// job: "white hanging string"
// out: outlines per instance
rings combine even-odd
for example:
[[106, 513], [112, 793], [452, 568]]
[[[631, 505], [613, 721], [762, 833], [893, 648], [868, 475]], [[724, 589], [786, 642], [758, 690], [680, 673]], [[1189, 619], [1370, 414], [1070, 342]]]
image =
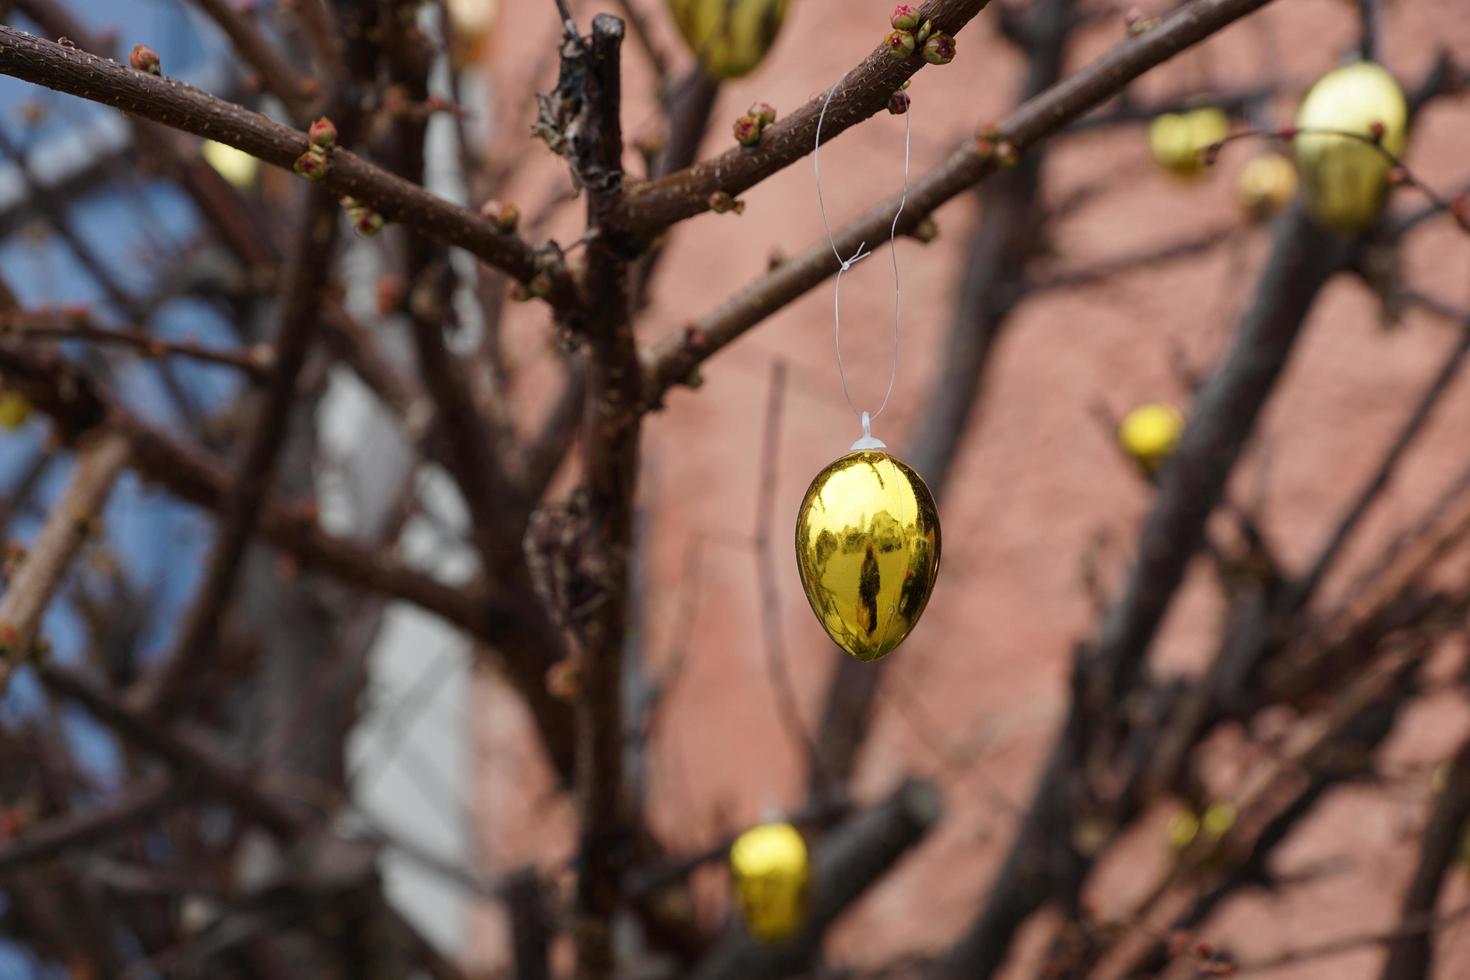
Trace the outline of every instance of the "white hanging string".
[[892, 352], [890, 378], [883, 399], [876, 411], [872, 413], [859, 409], [852, 398], [846, 377], [841, 344], [841, 295], [842, 277], [858, 262], [872, 254], [863, 241], [850, 258], [844, 259], [838, 250], [825, 206], [821, 185], [820, 154], [822, 125], [839, 81], [828, 90], [821, 109], [816, 130], [813, 155], [813, 170], [821, 219], [831, 248], [839, 264], [834, 291], [834, 344], [838, 368], [844, 396], [850, 408], [862, 421], [863, 441], [873, 441], [869, 424], [880, 416], [889, 404], [896, 382], [900, 343], [901, 292], [897, 252], [895, 244], [897, 225], [905, 208], [909, 191], [910, 165], [911, 108], [904, 116], [903, 192], [890, 227], [890, 249], [894, 278], [894, 308]]

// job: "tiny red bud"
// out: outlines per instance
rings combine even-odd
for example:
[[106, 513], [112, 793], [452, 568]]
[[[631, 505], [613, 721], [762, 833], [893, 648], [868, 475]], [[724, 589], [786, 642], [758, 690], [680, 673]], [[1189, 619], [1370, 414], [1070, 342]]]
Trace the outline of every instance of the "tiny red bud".
[[737, 142], [744, 146], [754, 146], [759, 142], [761, 133], [761, 123], [756, 117], [749, 115], [742, 115], [736, 121], [733, 128], [734, 136]]
[[916, 46], [914, 35], [906, 31], [896, 30], [887, 35], [884, 42], [891, 56], [898, 60], [905, 60], [914, 53]]
[[496, 226], [498, 230], [507, 234], [512, 233], [516, 230], [519, 219], [519, 210], [514, 204], [492, 199], [485, 202], [480, 209], [481, 216]]
[[1451, 203], [1451, 214], [1463, 229], [1470, 233], [1470, 193], [1460, 193]]
[[957, 52], [955, 41], [952, 36], [942, 33], [938, 33], [928, 38], [924, 45], [923, 56], [926, 62], [936, 65], [946, 65], [952, 62]]
[[900, 4], [895, 7], [891, 17], [891, 25], [895, 30], [912, 32], [920, 26], [920, 16], [918, 8], [911, 4]]
[[939, 227], [932, 217], [925, 217], [918, 222], [911, 233], [911, 237], [922, 244], [928, 244], [938, 239], [939, 235]]
[[777, 111], [771, 104], [764, 102], [753, 103], [747, 111], [747, 115], [755, 118], [762, 127], [774, 123], [777, 118]]
[[129, 62], [133, 69], [155, 75], [161, 75], [161, 62], [157, 52], [143, 44], [137, 44], [131, 52]]
[[1380, 121], [1373, 121], [1369, 127], [1369, 134], [1373, 142], [1377, 143], [1381, 141], [1386, 131], [1384, 123]]
[[379, 316], [385, 316], [399, 309], [404, 300], [405, 290], [403, 278], [392, 274], [382, 276], [377, 282], [375, 292], [376, 306]]
[[1280, 129], [1277, 134], [1280, 139], [1287, 140], [1293, 140], [1297, 134], [1297, 129], [1293, 126], [1285, 126]]
[[321, 180], [326, 174], [328, 169], [328, 161], [324, 151], [319, 147], [313, 146], [297, 158], [293, 166], [294, 171], [300, 176], [308, 180], [315, 181]]
[[308, 133], [309, 140], [313, 146], [325, 149], [335, 146], [338, 135], [336, 127], [327, 117], [323, 116], [311, 124]]
[[358, 234], [364, 237], [371, 237], [379, 233], [385, 225], [385, 218], [380, 214], [365, 208], [358, 208], [353, 216], [354, 227]]
[[703, 347], [707, 340], [705, 333], [697, 327], [693, 325], [685, 326], [684, 335], [686, 345], [692, 348], [699, 348]]
[[739, 214], [744, 212], [744, 202], [736, 200], [726, 191], [716, 191], [709, 196], [708, 203], [711, 210], [717, 214], [732, 213]]
[[901, 90], [893, 93], [890, 98], [887, 108], [890, 113], [896, 115], [901, 115], [907, 113], [911, 104], [911, 97], [905, 92]]

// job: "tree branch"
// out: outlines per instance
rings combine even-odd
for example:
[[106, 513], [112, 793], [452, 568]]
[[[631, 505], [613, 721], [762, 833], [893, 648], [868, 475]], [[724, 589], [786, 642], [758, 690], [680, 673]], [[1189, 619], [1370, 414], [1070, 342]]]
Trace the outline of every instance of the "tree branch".
[[[825, 91], [763, 131], [758, 146], [736, 147], [719, 156], [630, 189], [626, 206], [629, 229], [646, 243], [670, 225], [708, 210], [710, 195], [720, 191], [735, 196], [812, 152]], [[843, 77], [832, 96], [823, 124], [824, 137], [829, 141], [853, 126], [885, 109], [893, 93], [925, 64], [917, 54], [901, 61], [894, 58], [883, 43]], [[932, 20], [937, 31], [954, 34], [986, 7], [990, 0], [930, 0], [922, 5], [920, 17]], [[886, 25], [874, 18], [874, 35], [886, 34]]]
[[1432, 919], [1444, 879], [1460, 853], [1470, 821], [1470, 740], [1461, 745], [1450, 765], [1445, 781], [1421, 841], [1419, 861], [1403, 902], [1398, 935], [1389, 943], [1389, 954], [1381, 975], [1383, 980], [1420, 980], [1430, 975], [1433, 952], [1431, 931], [1410, 929], [1415, 922]]
[[53, 506], [43, 528], [7, 584], [0, 605], [0, 693], [4, 692], [17, 665], [30, 653], [44, 612], [65, 578], [66, 572], [85, 542], [100, 528], [97, 519], [114, 483], [129, 458], [128, 441], [114, 434], [103, 434], [88, 440], [80, 449], [72, 479], [61, 499]]
[[[306, 134], [214, 97], [180, 81], [149, 74], [0, 25], [0, 73], [117, 108], [136, 116], [231, 145], [275, 166], [289, 169], [310, 147]], [[401, 223], [443, 244], [459, 246], [524, 283], [543, 272], [550, 276], [548, 302], [568, 310], [577, 304], [575, 290], [563, 267], [544, 268], [535, 250], [515, 235], [503, 232], [477, 214], [439, 198], [420, 187], [371, 164], [344, 148], [332, 151], [329, 166], [320, 184], [336, 197], [352, 197], [391, 221]]]
[[[897, 227], [898, 234], [907, 234], [939, 206], [990, 175], [997, 168], [993, 148], [1007, 141], [1019, 152], [1052, 135], [1151, 68], [1263, 6], [1271, 0], [1193, 0], [1142, 35], [1124, 41], [1084, 69], [1015, 109], [983, 144], [972, 141], [910, 187], [908, 201]], [[688, 381], [701, 363], [766, 318], [836, 273], [838, 266], [831, 247], [823, 240], [743, 289], [680, 334], [665, 339], [650, 353], [646, 402], [656, 407], [669, 387]], [[850, 255], [860, 242], [885, 240], [900, 201], [896, 195], [835, 234], [837, 252]]]
[[142, 701], [150, 711], [176, 704], [186, 685], [194, 681], [213, 645], [247, 547], [269, 493], [279, 454], [286, 440], [295, 402], [297, 383], [322, 319], [321, 304], [340, 223], [337, 202], [323, 190], [312, 189], [305, 201], [285, 283], [274, 338], [276, 356], [273, 371], [263, 393], [263, 402], [238, 458], [221, 508], [219, 530], [199, 591], [184, 620], [176, 643], [156, 672], [143, 682]]

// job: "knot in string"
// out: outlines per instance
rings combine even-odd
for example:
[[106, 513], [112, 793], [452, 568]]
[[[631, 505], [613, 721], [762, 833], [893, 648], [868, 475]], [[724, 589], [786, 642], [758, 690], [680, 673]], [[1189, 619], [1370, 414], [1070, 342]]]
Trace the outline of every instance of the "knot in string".
[[870, 423], [880, 416], [888, 405], [895, 386], [900, 343], [901, 288], [895, 242], [897, 225], [904, 210], [909, 192], [911, 125], [908, 112], [904, 114], [905, 123], [903, 165], [903, 191], [890, 226], [889, 239], [894, 278], [894, 299], [893, 332], [890, 378], [883, 398], [877, 409], [870, 413], [859, 408], [853, 399], [846, 379], [841, 346], [841, 295], [842, 277], [859, 262], [873, 253], [868, 250], [866, 240], [862, 241], [850, 257], [843, 258], [836, 241], [825, 206], [821, 183], [820, 154], [822, 125], [840, 80], [828, 90], [819, 114], [813, 149], [813, 171], [820, 214], [829, 245], [838, 264], [834, 287], [834, 344], [839, 375], [845, 399], [853, 413], [861, 419], [863, 435], [852, 448], [881, 448], [885, 445], [871, 435]]

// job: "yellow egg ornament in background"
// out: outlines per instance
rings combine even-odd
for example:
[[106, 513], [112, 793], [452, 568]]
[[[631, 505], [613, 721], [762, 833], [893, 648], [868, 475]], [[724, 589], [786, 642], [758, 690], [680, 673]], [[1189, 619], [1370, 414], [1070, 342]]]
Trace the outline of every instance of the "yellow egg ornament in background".
[[1299, 184], [1296, 170], [1291, 160], [1279, 153], [1271, 152], [1252, 158], [1241, 171], [1238, 183], [1238, 198], [1241, 206], [1251, 218], [1261, 219], [1269, 217], [1284, 209], [1295, 195]]
[[1119, 427], [1118, 438], [1121, 448], [1148, 472], [1153, 473], [1176, 449], [1184, 427], [1184, 420], [1178, 411], [1171, 406], [1159, 402], [1140, 406], [1126, 414]]
[[763, 60], [774, 43], [787, 13], [790, 0], [668, 0], [668, 6], [678, 28], [693, 54], [710, 77], [716, 79], [730, 79], [748, 74]]
[[1151, 154], [1158, 165], [1175, 176], [1192, 177], [1206, 168], [1204, 150], [1229, 136], [1229, 119], [1221, 110], [1214, 108], [1202, 108], [1179, 113], [1166, 113], [1155, 118], [1149, 126], [1148, 138]]
[[1329, 73], [1315, 84], [1302, 103], [1296, 122], [1295, 156], [1309, 210], [1318, 223], [1337, 232], [1362, 232], [1377, 220], [1383, 205], [1392, 161], [1377, 146], [1356, 137], [1308, 132], [1312, 130], [1331, 130], [1371, 137], [1375, 125], [1381, 126], [1380, 146], [1395, 157], [1402, 156], [1407, 140], [1407, 104], [1398, 84], [1390, 73], [1375, 62], [1360, 61]]
[[260, 167], [259, 160], [253, 156], [229, 145], [212, 140], [206, 140], [201, 147], [201, 154], [207, 164], [224, 178], [230, 184], [240, 190], [247, 190], [254, 186]]
[[456, 69], [462, 69], [479, 62], [485, 54], [499, 7], [499, 0], [448, 0], [447, 6], [453, 39], [451, 62]]
[[743, 922], [751, 936], [763, 942], [779, 942], [795, 934], [805, 921], [810, 889], [810, 873], [807, 847], [800, 833], [788, 823], [776, 822], [757, 826], [741, 834], [730, 848], [729, 858], [736, 899]]
[[939, 518], [934, 498], [921, 477], [907, 464], [887, 452], [882, 442], [865, 435], [849, 452], [823, 469], [810, 484], [798, 513], [795, 541], [799, 573], [805, 594], [820, 624], [838, 646], [861, 661], [875, 661], [887, 655], [910, 634], [924, 611], [938, 575], [941, 544]]
[[32, 405], [25, 396], [13, 390], [0, 390], [0, 427], [11, 430], [17, 429], [24, 425], [30, 419], [32, 412]]

